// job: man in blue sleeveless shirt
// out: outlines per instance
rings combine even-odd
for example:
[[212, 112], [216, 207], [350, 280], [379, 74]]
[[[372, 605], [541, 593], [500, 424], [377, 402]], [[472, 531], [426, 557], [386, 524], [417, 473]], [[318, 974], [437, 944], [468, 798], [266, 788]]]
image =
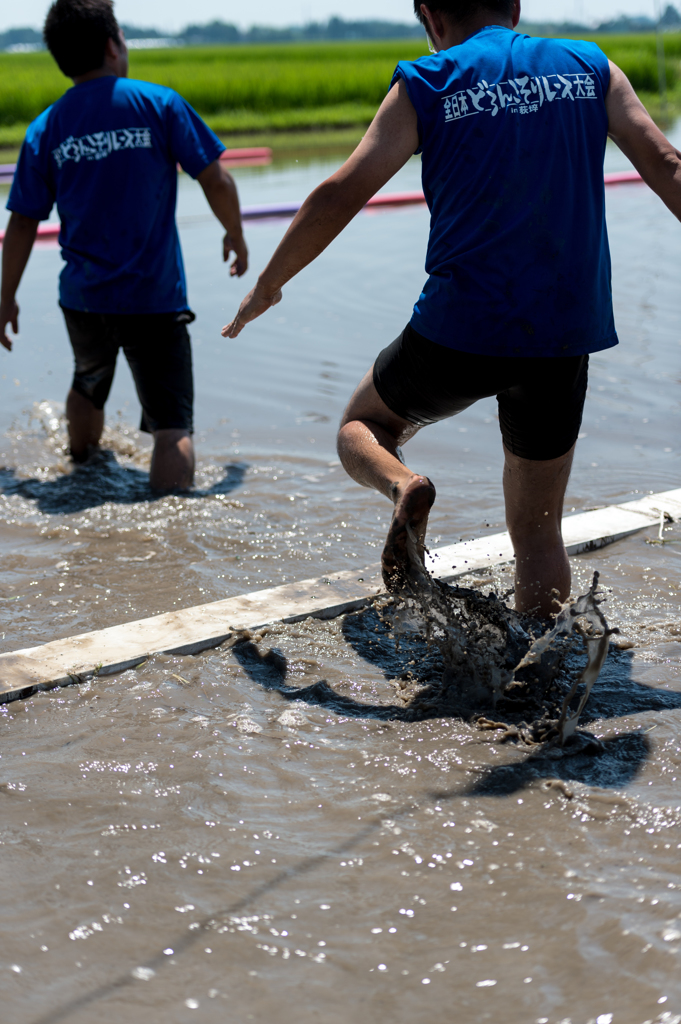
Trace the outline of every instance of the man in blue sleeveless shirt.
[[127, 48], [113, 13], [113, 0], [55, 0], [47, 15], [44, 39], [62, 71], [75, 85], [28, 127], [7, 206], [12, 212], [4, 243], [0, 322], [0, 343], [11, 350], [7, 324], [18, 330], [18, 309], [15, 296], [41, 220], [47, 219], [55, 202], [61, 219], [60, 243], [65, 264], [60, 280], [60, 300], [75, 357], [75, 372], [66, 407], [71, 454], [75, 462], [83, 462], [97, 449], [104, 425], [104, 407], [113, 379], [118, 350], [122, 348], [132, 371], [143, 412], [141, 428], [155, 437], [149, 482], [157, 490], [185, 489], [193, 482], [193, 364], [187, 326], [195, 317], [188, 307], [184, 269], [175, 220], [178, 162], [201, 186], [214, 213], [227, 232], [223, 242], [223, 260], [235, 253], [231, 274], [243, 275], [248, 263], [235, 184], [218, 160], [225, 147], [177, 92], [151, 83], [128, 80]]
[[520, 0], [417, 0], [414, 7], [428, 34], [434, 55], [398, 65], [390, 92], [361, 144], [343, 167], [309, 196], [256, 285], [223, 335], [236, 338], [244, 325], [281, 299], [281, 287], [316, 257], [414, 152], [422, 152], [424, 193], [432, 215], [426, 265], [428, 279], [404, 331], [377, 359], [351, 399], [340, 428], [338, 450], [346, 471], [361, 485], [377, 488], [396, 506], [382, 559], [384, 580], [390, 589], [400, 588], [409, 572], [408, 533], [423, 547], [428, 515], [436, 494], [432, 482], [404, 465], [399, 448], [423, 426], [460, 412], [482, 397], [497, 395], [505, 456], [504, 485], [507, 523], [516, 553], [516, 608], [550, 615], [556, 590], [564, 601], [570, 593], [570, 567], [561, 534], [562, 507], [586, 395], [589, 354], [616, 345], [604, 200], [603, 156], [609, 133], [676, 216], [681, 220], [681, 157], [651, 121], [623, 73], [593, 43], [528, 37], [514, 32], [520, 16]]

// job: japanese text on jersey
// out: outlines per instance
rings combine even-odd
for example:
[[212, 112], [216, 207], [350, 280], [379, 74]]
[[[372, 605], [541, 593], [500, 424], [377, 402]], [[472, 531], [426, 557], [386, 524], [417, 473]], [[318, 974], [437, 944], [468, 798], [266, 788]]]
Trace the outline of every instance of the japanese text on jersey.
[[565, 100], [572, 102], [597, 99], [595, 77], [587, 73], [571, 73], [532, 77], [526, 75], [500, 83], [491, 85], [482, 79], [475, 87], [457, 91], [443, 98], [446, 121], [453, 121], [470, 116], [487, 113], [494, 117], [507, 108], [510, 113], [529, 114], [538, 112], [543, 105]]
[[97, 132], [78, 138], [70, 136], [51, 152], [59, 168], [67, 161], [72, 160], [77, 163], [82, 160], [93, 161], [103, 160], [116, 151], [142, 148], [147, 149], [153, 148], [151, 133], [148, 128], [140, 127]]

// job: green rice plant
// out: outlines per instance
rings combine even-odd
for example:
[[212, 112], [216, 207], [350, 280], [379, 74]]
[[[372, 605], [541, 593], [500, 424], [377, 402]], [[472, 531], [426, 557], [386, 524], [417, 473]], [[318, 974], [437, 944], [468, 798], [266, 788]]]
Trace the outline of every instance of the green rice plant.
[[425, 49], [408, 41], [403, 44], [329, 44], [322, 46], [219, 47], [135, 54], [131, 66], [131, 75], [173, 87], [201, 113], [213, 113], [230, 109], [269, 112], [357, 103], [379, 105], [388, 89], [398, 59], [413, 59]]
[[285, 63], [298, 64], [319, 62], [330, 65], [352, 60], [383, 59], [394, 66], [401, 59], [412, 60], [428, 52], [424, 36], [423, 42], [411, 40], [368, 42], [334, 42], [318, 44], [277, 44], [230, 46], [213, 46], [137, 51], [131, 52], [131, 68], [156, 69], [184, 63], [188, 60], [197, 60], [204, 64], [211, 63], [222, 65], [228, 60], [261, 65], [272, 60]]
[[225, 111], [206, 115], [206, 121], [213, 130], [219, 134], [224, 135], [240, 132], [312, 130], [334, 128], [342, 128], [369, 124], [376, 113], [376, 104], [348, 103], [314, 108], [297, 108], [288, 110], [256, 111], [246, 109]]
[[[611, 49], [608, 56], [628, 77], [633, 87], [638, 91], [655, 92], [659, 87], [659, 72], [657, 55], [642, 49]], [[679, 60], [665, 59], [667, 85], [672, 89], [679, 77]]]
[[[623, 70], [637, 91], [648, 92], [657, 92], [659, 88], [659, 78], [657, 44], [657, 37], [654, 32], [628, 35], [596, 35], [587, 37], [592, 41], [596, 42], [608, 57]], [[667, 83], [669, 88], [673, 88], [679, 80], [681, 68], [679, 60], [681, 56], [681, 33], [664, 33], [663, 40]]]
[[[0, 148], [5, 150], [9, 149], [18, 150], [22, 144], [28, 124], [18, 122], [10, 126], [0, 126]], [[4, 162], [7, 156], [3, 153], [0, 157], [0, 162]]]
[[371, 103], [377, 106], [387, 93], [393, 68], [386, 67], [383, 61], [349, 61], [337, 64], [331, 68], [321, 62], [306, 62], [299, 64], [271, 61], [263, 65], [227, 61], [221, 66], [192, 62], [165, 69], [154, 79], [176, 90], [201, 113], [210, 113], [230, 109], [247, 109], [261, 112], [322, 107], [351, 102]]
[[45, 53], [33, 54], [0, 54], [0, 126], [11, 125], [32, 120], [43, 110], [61, 96], [71, 83], [62, 75], [49, 55]]
[[[353, 103], [378, 105], [387, 92], [398, 59], [413, 59], [424, 52], [425, 47], [408, 41], [395, 43], [300, 45], [183, 48], [160, 51], [132, 51], [130, 66], [130, 76], [175, 88], [203, 115], [227, 110], [282, 111], [303, 108], [309, 109]], [[59, 71], [48, 53], [0, 55], [0, 126], [30, 121], [62, 95], [71, 83]]]
[[[427, 50], [423, 41], [404, 40], [377, 42], [201, 47], [131, 52], [130, 76], [172, 87], [187, 99], [218, 131], [239, 131], [308, 129], [368, 123], [387, 92], [397, 60], [415, 60]], [[71, 83], [59, 71], [49, 53], [0, 54], [0, 145], [15, 145], [15, 133], [61, 96]], [[657, 43], [655, 33], [590, 37], [626, 72], [635, 88], [650, 97], [658, 92]], [[664, 35], [668, 87], [673, 94], [681, 75], [681, 32]]]

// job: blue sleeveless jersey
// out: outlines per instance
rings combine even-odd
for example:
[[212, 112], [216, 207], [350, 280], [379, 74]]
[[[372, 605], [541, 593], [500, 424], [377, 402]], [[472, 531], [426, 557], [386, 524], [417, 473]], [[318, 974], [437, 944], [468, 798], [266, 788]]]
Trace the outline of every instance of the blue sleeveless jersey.
[[466, 352], [499, 356], [572, 356], [598, 351], [618, 344], [612, 308], [611, 269], [605, 215], [603, 163], [608, 127], [605, 99], [610, 79], [608, 59], [594, 43], [529, 37], [495, 25], [482, 30], [458, 46], [413, 62], [399, 62], [392, 84], [402, 78], [418, 117], [423, 186], [432, 219], [425, 271], [430, 275], [413, 312], [412, 327], [431, 341]]

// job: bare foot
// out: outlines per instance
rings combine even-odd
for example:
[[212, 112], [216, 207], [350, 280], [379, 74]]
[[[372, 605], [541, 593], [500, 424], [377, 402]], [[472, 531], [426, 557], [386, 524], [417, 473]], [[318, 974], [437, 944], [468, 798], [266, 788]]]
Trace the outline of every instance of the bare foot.
[[394, 484], [394, 495], [395, 507], [388, 535], [382, 555], [382, 571], [383, 579], [388, 591], [395, 592], [401, 589], [412, 575], [408, 542], [409, 538], [408, 528], [416, 540], [418, 557], [423, 561], [424, 544], [429, 512], [434, 502], [436, 494], [435, 487], [428, 478], [414, 475], [404, 487], [400, 488]]
[[102, 451], [98, 443], [86, 445], [85, 451], [75, 452], [70, 448], [69, 453], [74, 466], [84, 466], [92, 461], [94, 462], [98, 461], [98, 457]]

